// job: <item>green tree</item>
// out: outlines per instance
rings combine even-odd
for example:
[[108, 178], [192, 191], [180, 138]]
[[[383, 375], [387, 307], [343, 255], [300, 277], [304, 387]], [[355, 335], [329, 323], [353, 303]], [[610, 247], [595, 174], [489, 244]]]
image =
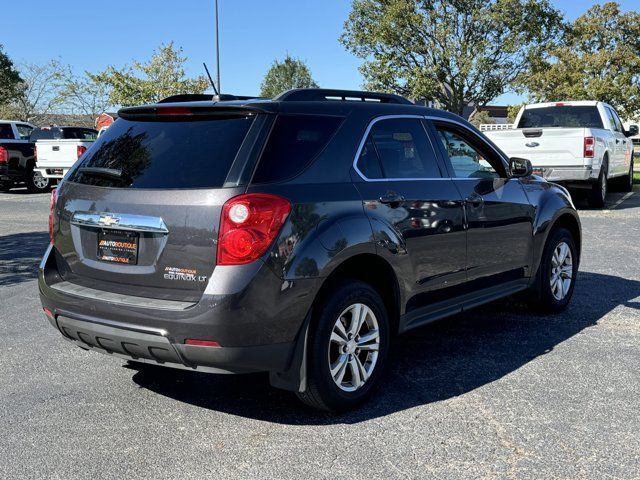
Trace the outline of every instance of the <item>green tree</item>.
[[127, 66], [119, 70], [112, 66], [108, 67], [105, 71], [98, 74], [89, 74], [89, 78], [97, 84], [102, 84], [109, 92], [109, 104], [116, 106], [130, 106], [156, 102], [171, 95], [193, 93], [203, 93], [207, 88], [209, 84], [206, 77], [186, 78], [184, 67], [187, 58], [182, 55], [182, 48], [175, 48], [173, 42], [160, 47], [147, 62], [135, 62], [132, 67]]
[[317, 84], [313, 79], [310, 70], [303, 60], [294, 58], [287, 54], [283, 61], [275, 60], [265, 76], [261, 86], [261, 91], [260, 96], [268, 98], [272, 98], [285, 91], [295, 88], [318, 88]]
[[640, 13], [633, 11], [622, 14], [619, 5], [613, 1], [602, 5], [595, 5], [569, 25], [561, 38], [551, 44], [548, 54], [541, 57], [533, 57], [530, 70], [519, 77], [521, 91], [528, 91], [531, 101], [590, 100], [600, 100], [612, 104], [624, 118], [632, 118], [640, 113]]
[[367, 88], [398, 93], [414, 99], [436, 100], [443, 108], [462, 115], [464, 106], [472, 102], [479, 109], [507, 90], [519, 73], [526, 69], [529, 56], [542, 50], [547, 42], [556, 37], [561, 25], [561, 15], [545, 0], [354, 0], [341, 40], [348, 50], [365, 61], [361, 68]]
[[70, 67], [66, 67], [60, 74], [60, 90], [58, 97], [63, 107], [68, 113], [86, 115], [95, 118], [106, 110], [110, 105], [110, 87], [104, 82], [97, 82], [87, 71], [81, 76], [76, 76]]
[[22, 79], [19, 73], [14, 66], [13, 62], [3, 50], [3, 45], [0, 43], [0, 106], [8, 103], [17, 97], [21, 91], [22, 83]]
[[507, 108], [507, 122], [513, 124], [519, 112], [523, 105], [524, 104], [520, 104], [516, 105], [509, 105]]
[[489, 112], [485, 110], [475, 110], [473, 114], [470, 116], [469, 121], [478, 128], [482, 124], [494, 124], [496, 123], [495, 119], [491, 116]]

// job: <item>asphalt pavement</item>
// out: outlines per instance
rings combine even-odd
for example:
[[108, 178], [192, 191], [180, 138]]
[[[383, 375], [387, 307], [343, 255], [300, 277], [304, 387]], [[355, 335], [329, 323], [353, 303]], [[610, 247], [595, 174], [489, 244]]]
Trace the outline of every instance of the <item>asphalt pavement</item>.
[[47, 244], [48, 195], [34, 195], [18, 190], [0, 194], [0, 478], [119, 478], [400, 479], [545, 478], [640, 479], [640, 187], [632, 195], [611, 194], [607, 210], [580, 209], [584, 238], [581, 269], [572, 305], [565, 313], [553, 316], [533, 315], [516, 300], [500, 301], [426, 327], [400, 338], [394, 349], [391, 367], [381, 392], [360, 410], [340, 416], [319, 413], [300, 404], [292, 394], [270, 388], [266, 375], [218, 376], [160, 369], [137, 371], [118, 359], [84, 351], [64, 341], [42, 316], [36, 284], [36, 266]]

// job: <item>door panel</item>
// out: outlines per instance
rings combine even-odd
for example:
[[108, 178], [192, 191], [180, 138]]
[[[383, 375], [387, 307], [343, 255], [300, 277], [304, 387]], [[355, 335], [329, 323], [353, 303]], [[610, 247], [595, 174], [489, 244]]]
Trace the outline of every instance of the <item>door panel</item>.
[[532, 247], [534, 210], [529, 201], [519, 180], [514, 178], [507, 178], [506, 163], [481, 137], [462, 125], [446, 122], [434, 122], [430, 130], [435, 138], [448, 169], [463, 200], [467, 233], [467, 255], [466, 268], [468, 281], [493, 276], [496, 281], [507, 281], [529, 276], [532, 259]]
[[359, 151], [354, 174], [355, 184], [362, 196], [364, 209], [371, 222], [376, 247], [380, 255], [389, 257], [391, 264], [400, 269], [398, 277], [407, 296], [407, 305], [420, 308], [419, 294], [465, 282], [466, 245], [462, 199], [452, 180], [441, 176], [445, 169], [426, 133], [421, 117], [405, 117], [381, 117], [371, 125]]

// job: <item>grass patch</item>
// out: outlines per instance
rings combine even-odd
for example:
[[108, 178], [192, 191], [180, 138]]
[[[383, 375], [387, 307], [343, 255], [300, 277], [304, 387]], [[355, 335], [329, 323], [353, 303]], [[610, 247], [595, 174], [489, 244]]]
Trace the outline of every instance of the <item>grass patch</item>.
[[640, 184], [640, 172], [636, 171], [635, 173], [634, 171], [634, 175], [633, 182], [635, 184]]

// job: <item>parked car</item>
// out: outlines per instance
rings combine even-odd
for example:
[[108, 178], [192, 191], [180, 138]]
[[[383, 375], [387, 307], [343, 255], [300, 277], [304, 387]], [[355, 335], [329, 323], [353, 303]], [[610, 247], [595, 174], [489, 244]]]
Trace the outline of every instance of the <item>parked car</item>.
[[35, 127], [31, 124], [26, 122], [6, 120], [0, 120], [0, 191], [7, 191], [18, 185], [25, 184], [30, 192], [40, 192], [47, 191], [50, 186], [49, 180], [42, 177], [39, 172], [35, 171], [34, 143], [30, 140], [30, 135]]
[[35, 170], [39, 172], [45, 179], [61, 179], [71, 167], [93, 143], [99, 134], [95, 129], [79, 127], [57, 127], [36, 128], [31, 137], [35, 144], [37, 162]]
[[121, 109], [117, 120], [74, 167], [51, 198], [50, 243], [39, 269], [39, 287], [44, 313], [52, 325], [79, 347], [142, 363], [206, 372], [269, 372], [272, 385], [294, 391], [306, 403], [325, 410], [343, 410], [358, 405], [379, 385], [394, 335], [524, 290], [536, 308], [555, 313], [568, 305], [575, 285], [581, 247], [580, 221], [567, 190], [533, 175], [528, 160], [508, 158], [469, 123], [452, 113], [417, 106], [400, 96], [354, 91], [307, 89], [289, 91], [272, 100], [210, 101], [168, 103]]
[[631, 191], [633, 182], [633, 143], [627, 138], [638, 134], [638, 125], [632, 125], [626, 131], [615, 110], [604, 102], [588, 101], [563, 102], [523, 105], [516, 118], [513, 129], [487, 131], [483, 133], [508, 155], [531, 159], [535, 172], [554, 182], [561, 183], [570, 188], [588, 189], [588, 202], [595, 207], [604, 207], [609, 181], [613, 180], [622, 191]]

